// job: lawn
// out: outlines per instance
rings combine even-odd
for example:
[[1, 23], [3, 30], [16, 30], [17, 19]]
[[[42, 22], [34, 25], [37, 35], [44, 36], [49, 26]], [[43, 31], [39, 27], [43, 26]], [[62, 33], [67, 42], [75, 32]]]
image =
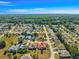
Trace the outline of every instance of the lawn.
[[[44, 50], [42, 55], [40, 50], [33, 51], [30, 51], [30, 54], [33, 58], [34, 59], [49, 59], [50, 55], [50, 50], [48, 49], [49, 50]], [[34, 58], [34, 57], [35, 57], [36, 58]]]
[[11, 35], [11, 37], [8, 37], [4, 36], [1, 38], [0, 39], [0, 40], [4, 40], [6, 43], [6, 47], [0, 50], [0, 58], [5, 59], [9, 59], [7, 55], [4, 55], [4, 52], [10, 48], [11, 44], [16, 44], [18, 41], [18, 36], [16, 35]]
[[[38, 50], [28, 50], [28, 51], [32, 57], [34, 59], [49, 59], [50, 57], [50, 50], [48, 45], [46, 48], [47, 49], [43, 51], [43, 54], [41, 54], [41, 51], [37, 49]], [[47, 41], [43, 39], [39, 39], [37, 40], [38, 42], [43, 41]]]

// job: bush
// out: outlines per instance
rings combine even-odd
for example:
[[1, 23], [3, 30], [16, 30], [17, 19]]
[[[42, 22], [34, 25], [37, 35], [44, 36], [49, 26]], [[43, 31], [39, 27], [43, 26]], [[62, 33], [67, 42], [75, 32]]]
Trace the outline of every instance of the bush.
[[15, 55], [13, 59], [17, 59], [17, 55], [16, 57]]

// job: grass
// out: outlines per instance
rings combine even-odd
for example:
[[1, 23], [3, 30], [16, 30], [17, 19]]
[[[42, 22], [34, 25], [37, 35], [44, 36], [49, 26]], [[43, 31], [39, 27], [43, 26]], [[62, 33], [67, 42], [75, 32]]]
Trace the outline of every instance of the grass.
[[60, 59], [59, 54], [57, 53], [55, 53], [54, 56], [55, 59]]
[[30, 54], [33, 58], [34, 59], [35, 56], [36, 58], [37, 59], [49, 59], [50, 55], [50, 50], [44, 50], [42, 55], [40, 50], [35, 50], [37, 51], [30, 51]]
[[[17, 44], [18, 41], [18, 35], [11, 35], [10, 37], [3, 36], [2, 38], [0, 38], [0, 41], [5, 41], [6, 42], [6, 47], [3, 49], [0, 50], [0, 58], [2, 58], [2, 59], [9, 59], [9, 57], [7, 55], [12, 53], [8, 53], [6, 55], [4, 55], [4, 52], [7, 51], [12, 45]], [[28, 50], [28, 53], [30, 53], [30, 55], [33, 57], [35, 56], [36, 57], [36, 59], [49, 59], [50, 56], [50, 50], [48, 46], [47, 49], [43, 51], [43, 54], [42, 55], [40, 50], [32, 51], [32, 50]], [[11, 55], [12, 57], [17, 56], [17, 59], [20, 58], [23, 54], [16, 53], [14, 56], [13, 55]], [[47, 39], [45, 37], [43, 39], [39, 39], [37, 41], [47, 41]], [[26, 41], [24, 43], [26, 43]], [[27, 53], [26, 53], [27, 54]], [[11, 59], [11, 58], [10, 58]], [[33, 59], [34, 59], [34, 58]]]
[[18, 41], [18, 36], [16, 35], [11, 35], [11, 37], [9, 37], [3, 36], [0, 40], [4, 40], [6, 43], [6, 47], [0, 50], [0, 58], [5, 59], [9, 59], [7, 55], [3, 55], [5, 51], [9, 49], [11, 45], [11, 43], [16, 44]]

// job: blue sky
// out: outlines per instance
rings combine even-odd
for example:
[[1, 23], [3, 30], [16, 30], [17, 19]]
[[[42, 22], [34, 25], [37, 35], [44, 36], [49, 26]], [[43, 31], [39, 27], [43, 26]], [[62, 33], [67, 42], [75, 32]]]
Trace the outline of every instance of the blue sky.
[[59, 13], [68, 14], [79, 14], [79, 0], [0, 0], [0, 14], [52, 14], [54, 13], [57, 14], [55, 13], [59, 14], [57, 13], [61, 14]]

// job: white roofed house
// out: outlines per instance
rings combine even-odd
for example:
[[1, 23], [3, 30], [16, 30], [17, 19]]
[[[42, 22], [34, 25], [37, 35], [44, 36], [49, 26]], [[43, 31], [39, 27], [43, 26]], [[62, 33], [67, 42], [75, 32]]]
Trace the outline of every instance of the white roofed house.
[[11, 52], [16, 52], [18, 50], [19, 46], [20, 45], [15, 45], [11, 46], [8, 50]]
[[30, 40], [31, 39], [31, 35], [27, 35], [26, 38], [26, 40]]
[[9, 48], [8, 51], [12, 52], [21, 53], [25, 53], [27, 51], [27, 47], [25, 45], [19, 44], [18, 45], [14, 45]]
[[58, 51], [60, 58], [61, 59], [67, 59], [71, 58], [71, 57], [70, 53], [66, 50], [58, 50]]

